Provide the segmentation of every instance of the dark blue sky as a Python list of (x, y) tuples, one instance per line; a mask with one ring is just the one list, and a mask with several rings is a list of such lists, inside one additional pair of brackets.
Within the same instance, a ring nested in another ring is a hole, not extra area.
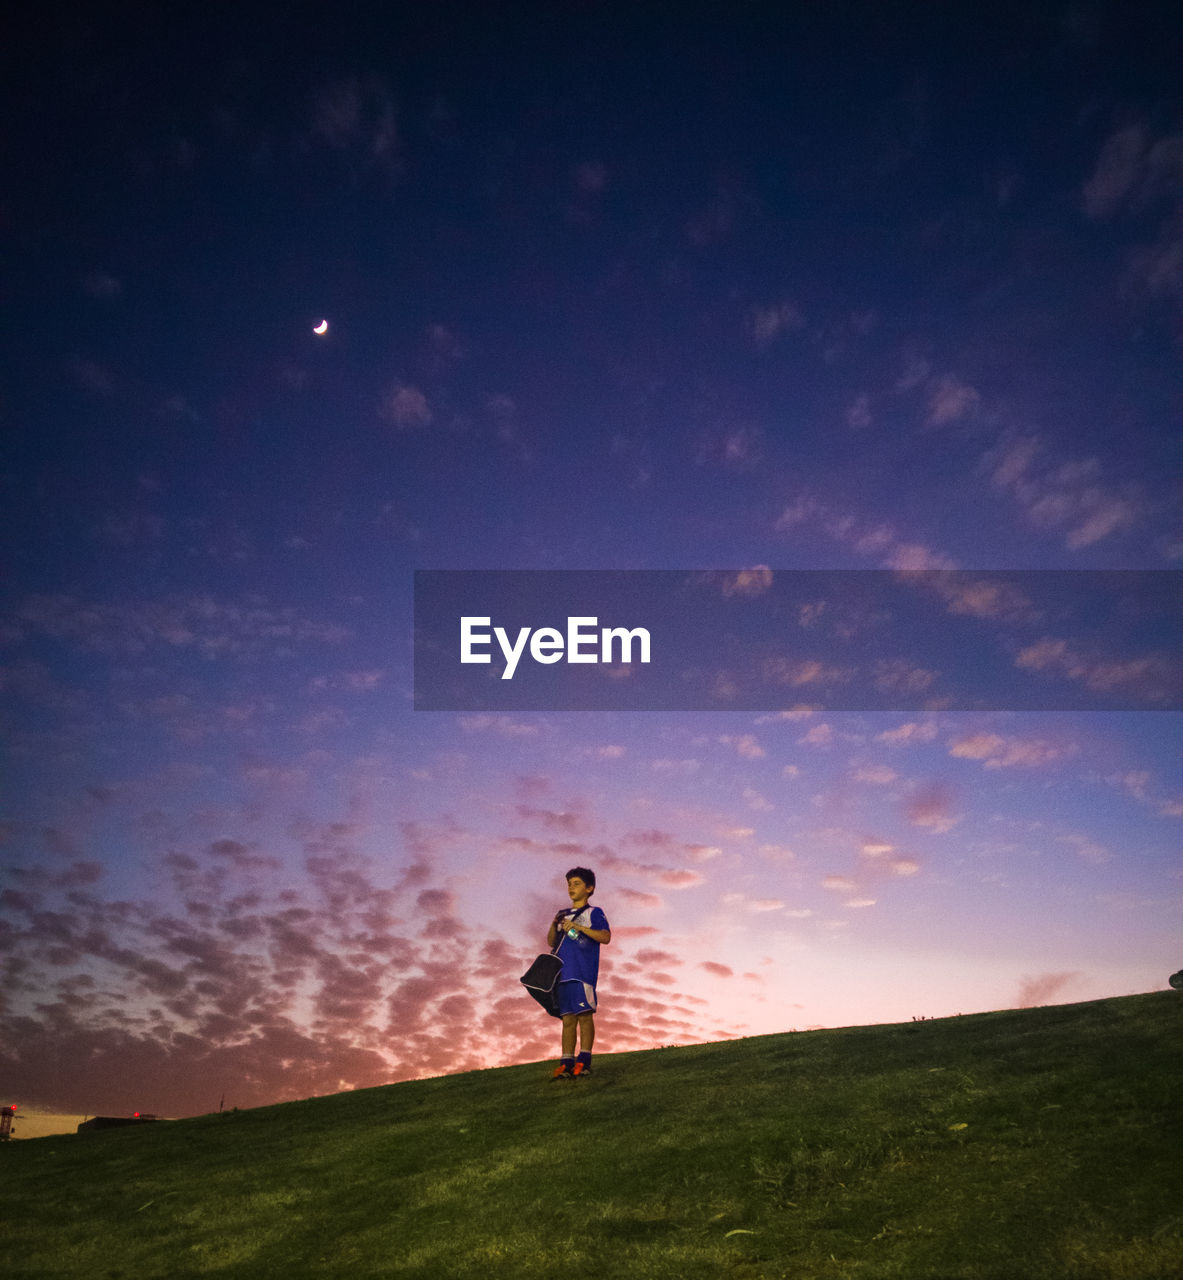
[[(813, 669), (794, 668), (784, 704), (753, 713), (426, 714), (410, 710), (414, 569), (715, 569), (763, 575), (806, 569), (1178, 570), (1183, 322), (1183, 41), (1174, 5), (1058, 4), (453, 5), (166, 10), (112, 5), (39, 14), (9, 52), (5, 96), (11, 174), (0, 208), (6, 251), (0, 708), (5, 1019), (19, 1030), (4, 1073), (36, 1103), (177, 1113), (205, 1108), (210, 1078), (242, 1080), (240, 1104), (550, 1053), (547, 1033), (513, 989), (572, 860), (593, 859), (617, 939), (606, 962), (604, 1042), (618, 1047), (1145, 989), (1178, 967), (1178, 714), (908, 711), (827, 714)], [(1029, 677), (1107, 695), (1155, 677), (1169, 657), (1122, 631), (1063, 616), (993, 649)], [(799, 616), (813, 643), (842, 652), (853, 622), (817, 606)], [(1013, 622), (1002, 599), (945, 600), (997, 640)], [(915, 650), (882, 677), (907, 682), (940, 662)], [(856, 976), (870, 963), (890, 977), (872, 1001)], [(469, 1031), (491, 1008), (503, 1030), (495, 1045)]]

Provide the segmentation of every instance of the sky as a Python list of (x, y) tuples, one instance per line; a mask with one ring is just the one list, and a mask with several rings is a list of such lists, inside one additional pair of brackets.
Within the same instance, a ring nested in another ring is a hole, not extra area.
[[(0, 207), (7, 263), (0, 562), (0, 1090), (24, 1109), (181, 1116), (558, 1056), (558, 1027), (519, 988), (576, 865), (592, 867), (613, 937), (602, 958), (598, 1052), (1118, 996), (1158, 989), (1181, 964), (1183, 790), (1177, 637), (1128, 626), (1128, 596), (1075, 612), (1031, 604), (1036, 581), (1168, 583), (1183, 566), (1180, 474), (1183, 331), (1183, 53), (1179, 17), (1164, 3), (621, 5), (587, 2), (160, 9), (100, 5), (32, 18), (5, 79), (11, 172)], [(440, 570), (660, 572), (735, 610), (787, 598), (795, 658), (749, 699), (736, 651), (697, 642), (698, 604), (684, 606), (683, 658), (709, 671), (708, 695), (635, 709), (626, 675), (589, 703), (416, 709), (415, 572)], [(865, 668), (890, 705), (831, 697), (869, 618), (856, 597), (801, 593), (819, 569), (871, 584), (940, 583), (925, 645), (903, 624)], [(972, 700), (979, 652), (949, 638), (975, 633), (1010, 687), (1084, 691), (1069, 709), (1019, 696)]]

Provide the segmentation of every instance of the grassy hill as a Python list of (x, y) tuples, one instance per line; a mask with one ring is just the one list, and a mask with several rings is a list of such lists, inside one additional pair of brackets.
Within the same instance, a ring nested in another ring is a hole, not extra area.
[(596, 1074), (584, 1081), (551, 1083), (544, 1064), (476, 1072), (159, 1125), (9, 1143), (0, 1150), (4, 1192), (0, 1271), (22, 1278), (361, 1277), (645, 1278), (837, 1278), (921, 1280), (1175, 1280), (1183, 1274), (1183, 1125), (1179, 1122), (1183, 995), (1166, 992), (1090, 1003), (894, 1025), (756, 1037), (742, 1041), (597, 1057)]

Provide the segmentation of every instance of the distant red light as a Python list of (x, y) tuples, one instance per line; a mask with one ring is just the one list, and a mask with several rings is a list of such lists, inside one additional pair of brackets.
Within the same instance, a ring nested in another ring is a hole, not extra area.
[(137, 1118), (141, 1117), (139, 1112), (135, 1112), (134, 1114), (133, 1112), (133, 1118)]

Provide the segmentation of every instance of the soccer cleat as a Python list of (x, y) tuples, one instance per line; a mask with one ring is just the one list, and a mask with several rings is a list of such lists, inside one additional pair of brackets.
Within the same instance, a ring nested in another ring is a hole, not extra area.
[(577, 1069), (573, 1069), (571, 1063), (561, 1062), (555, 1069), (551, 1077), (552, 1080), (565, 1079), (573, 1079), (577, 1073)]
[(591, 1074), (592, 1069), (590, 1064), (577, 1061), (574, 1066), (572, 1073), (571, 1071), (572, 1078), (579, 1078)]

